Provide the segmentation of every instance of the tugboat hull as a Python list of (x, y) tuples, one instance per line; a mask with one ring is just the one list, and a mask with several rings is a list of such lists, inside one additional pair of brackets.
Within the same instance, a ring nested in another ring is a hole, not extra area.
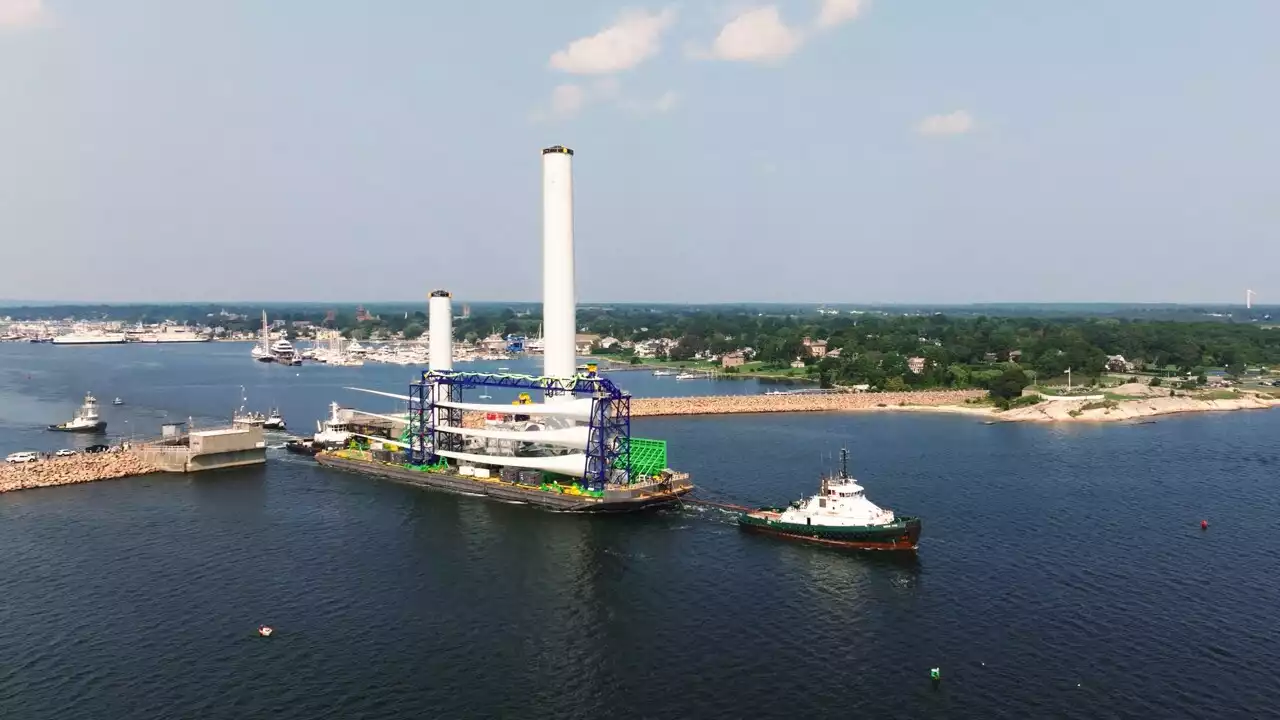
[(743, 529), (819, 544), (861, 549), (912, 551), (917, 549), (921, 528), (921, 520), (915, 517), (903, 517), (888, 525), (868, 526), (833, 526), (811, 525), (783, 522), (777, 519), (782, 510), (774, 508), (763, 508), (758, 511), (741, 514), (737, 520)]
[(94, 424), (88, 425), (69, 426), (63, 425), (54, 425), (48, 426), (48, 430), (53, 431), (79, 433), (100, 433), (105, 432), (107, 424), (104, 420)]

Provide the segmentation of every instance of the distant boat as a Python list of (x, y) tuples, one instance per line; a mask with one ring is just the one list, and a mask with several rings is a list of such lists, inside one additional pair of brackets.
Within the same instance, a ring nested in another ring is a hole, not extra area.
[(681, 380), (698, 379), (700, 376), (696, 374), (687, 372), (682, 372), (674, 377), (677, 380)]
[(128, 341), (125, 333), (74, 333), (53, 337), (52, 343), (58, 345), (92, 345), (115, 344), (124, 344)]
[(282, 430), (286, 428), (286, 424), (280, 412), (277, 408), (272, 408), (269, 415), (263, 423), (264, 429), (273, 429)]
[(121, 398), (117, 397), (112, 401), (112, 406), (120, 406), (124, 404), (123, 400)]
[(245, 389), (241, 385), (242, 397), (242, 404), (238, 410), (233, 413), (232, 425), (241, 426), (264, 426), (267, 419), (264, 415), (259, 412), (255, 412), (247, 411), (245, 405), (247, 401), (247, 397), (245, 397)]
[(672, 371), (664, 370), (658, 369), (660, 370), (654, 370), (652, 374), (654, 376), (670, 376), (674, 374)]

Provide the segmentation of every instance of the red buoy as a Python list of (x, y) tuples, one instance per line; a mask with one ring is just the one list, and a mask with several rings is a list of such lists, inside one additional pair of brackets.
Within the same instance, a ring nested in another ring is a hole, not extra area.
[(1202, 520), (1200, 524), (1202, 530), (1207, 530), (1208, 526), (1208, 524), (1207, 520)]

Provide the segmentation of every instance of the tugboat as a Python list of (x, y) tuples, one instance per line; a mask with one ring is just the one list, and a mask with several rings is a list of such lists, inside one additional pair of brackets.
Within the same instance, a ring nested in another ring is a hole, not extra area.
[(97, 401), (91, 394), (87, 393), (83, 404), (71, 421), (49, 426), (48, 429), (54, 431), (88, 433), (100, 433), (105, 431), (107, 423), (100, 420)]
[(285, 450), (291, 453), (310, 456), (314, 456), (322, 450), (322, 446), (318, 445), (311, 438), (292, 438), (285, 442)]
[(819, 494), (794, 502), (787, 508), (768, 507), (741, 513), (738, 518), (739, 525), (745, 529), (828, 545), (865, 549), (900, 550), (916, 551), (921, 530), (921, 520), (916, 516), (898, 516), (891, 510), (881, 508), (866, 498), (864, 488), (847, 473), (848, 451), (842, 448), (840, 474), (835, 477), (822, 477)]
[(262, 425), (264, 429), (283, 430), (286, 428), (286, 424), (280, 412), (277, 408), (272, 408), (268, 417), (263, 421)]
[(112, 405), (115, 406), (121, 406), (125, 403), (124, 402), (121, 398), (117, 397), (113, 400)]

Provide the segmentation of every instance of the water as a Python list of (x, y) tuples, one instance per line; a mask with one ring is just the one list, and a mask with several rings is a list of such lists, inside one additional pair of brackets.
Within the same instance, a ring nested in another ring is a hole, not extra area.
[[(693, 472), (705, 496), (745, 503), (779, 503), (812, 491), (843, 443), (874, 500), (925, 518), (918, 557), (857, 554), (743, 534), (722, 511), (692, 508), (624, 518), (578, 517), (410, 488), (321, 469), (308, 461), (274, 453), (267, 467), (191, 477), (162, 476), (5, 494), (0, 507), (0, 718), (396, 718), (409, 717), (724, 718), (1257, 717), (1271, 712), (1277, 654), (1278, 504), (1272, 485), (1280, 464), (1280, 412), (1175, 417), (1135, 426), (985, 426), (969, 418), (902, 414), (752, 416), (637, 420), (636, 433), (670, 440), (673, 463)], [(244, 384), (261, 408), (276, 401), (296, 426), (322, 415), (343, 384), (388, 387), (408, 379), (409, 367), (285, 368), (258, 365), (224, 346), (80, 349), (0, 345), (0, 451), (54, 446), (67, 440), (37, 428), (68, 415), (85, 389), (131, 402), (107, 418), (154, 424), (162, 413), (225, 416)], [(628, 373), (615, 376), (633, 390), (668, 379)], [(940, 690), (929, 687), (928, 668), (944, 672)], [(270, 640), (255, 637), (262, 621), (278, 628)]]

